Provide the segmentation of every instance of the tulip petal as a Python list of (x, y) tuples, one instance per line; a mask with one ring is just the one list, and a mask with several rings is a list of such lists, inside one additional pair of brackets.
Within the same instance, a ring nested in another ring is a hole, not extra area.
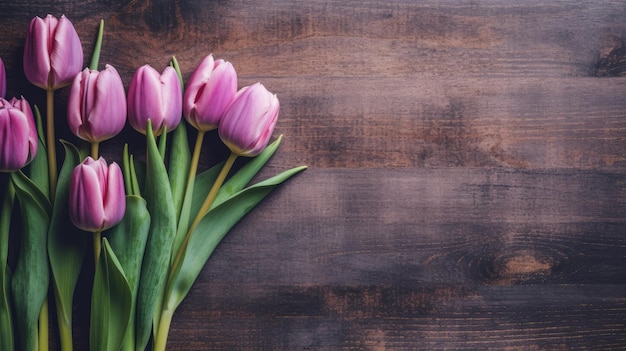
[(226, 109), (232, 102), (237, 92), (237, 78), (236, 73), (231, 63), (221, 60), (214, 61), (212, 55), (209, 55), (198, 65), (188, 83), (183, 104), (184, 115), (188, 122), (194, 126), (197, 130), (208, 131), (217, 128)]
[(233, 100), (237, 90), (237, 83), (235, 71), (231, 64), (221, 60), (215, 63), (219, 64), (213, 72), (211, 79), (207, 84), (201, 98), (197, 103), (199, 114), (203, 119), (198, 123), (202, 125), (211, 125), (218, 126), (224, 112)]
[(84, 102), (83, 104), (86, 87), (84, 83), (88, 78), (91, 72), (87, 68), (75, 77), (72, 83), (68, 97), (67, 106), (67, 115), (69, 127), (72, 133), (84, 139), (85, 134), (83, 130), (83, 124)]
[(160, 78), (162, 84), (159, 86), (161, 98), (161, 116), (163, 123), (167, 128), (168, 131), (174, 130), (179, 123), (182, 116), (182, 92), (178, 75), (173, 67), (168, 66), (164, 70)]
[(165, 125), (168, 131), (173, 131), (180, 122), (182, 111), (182, 94), (181, 87), (178, 75), (173, 67), (166, 67), (161, 75), (155, 69), (148, 65), (144, 65), (136, 71), (131, 82), (128, 93), (128, 118), (132, 127), (141, 133), (146, 134), (146, 129), (147, 121), (150, 120), (152, 124), (155, 136), (160, 135)]
[(31, 20), (25, 42), (23, 66), (26, 77), (33, 84), (45, 90), (48, 85), (48, 81), (51, 68), (49, 52), (50, 38), (50, 32), (49, 28), (54, 28), (59, 20), (49, 15), (45, 20), (37, 16)]
[(265, 148), (273, 131), (279, 111), (279, 104), (276, 96), (267, 91), (263, 85), (256, 83), (254, 85), (241, 89), (226, 112), (221, 122), (219, 134), (225, 144), (235, 153), (242, 156), (255, 156)]
[(86, 69), (74, 79), (68, 99), (68, 124), (73, 134), (84, 140), (91, 142), (98, 142), (109, 139), (118, 134), (123, 129), (126, 119), (126, 96), (121, 78), (113, 66), (108, 65), (102, 72)]
[(52, 74), (52, 88), (55, 89), (69, 84), (81, 70), (83, 65), (83, 54), (82, 47), (80, 40), (76, 31), (70, 20), (63, 16), (59, 20), (55, 30), (50, 55), (50, 63)]
[(26, 115), (16, 108), (0, 108), (0, 171), (15, 171), (25, 166), (29, 160), (29, 126)]
[(160, 105), (156, 92), (157, 87), (161, 85), (158, 72), (152, 67), (148, 65), (144, 65), (135, 72), (130, 85), (128, 95), (128, 113), (129, 121), (133, 128), (145, 134), (148, 119), (150, 119), (153, 125), (155, 130), (159, 130), (162, 125), (161, 113), (159, 113)]
[(104, 229), (107, 229), (120, 222), (124, 216), (126, 208), (126, 202), (123, 178), (121, 170), (118, 164), (114, 162), (108, 168), (106, 187), (103, 200), (104, 206)]
[(69, 202), (71, 207), (70, 212), (70, 216), (72, 221), (77, 227), (86, 231), (97, 231), (101, 229), (104, 216), (104, 210), (101, 191), (97, 171), (84, 163), (77, 166), (71, 175), (70, 184), (70, 191)]
[(122, 81), (118, 73), (113, 66), (107, 65), (106, 69), (99, 73), (93, 87), (91, 87), (93, 94), (93, 99), (90, 111), (82, 116), (87, 116), (89, 129), (94, 141), (101, 141), (109, 139), (121, 132), (125, 124), (127, 110), (126, 97)]
[(37, 152), (38, 148), (39, 141), (34, 116), (30, 105), (26, 99), (23, 96), (19, 99), (15, 98), (15, 97), (10, 100), (11, 105), (23, 112), (26, 116), (29, 129), (29, 135), (28, 139), (29, 147), (29, 152), (28, 163), (34, 158)]

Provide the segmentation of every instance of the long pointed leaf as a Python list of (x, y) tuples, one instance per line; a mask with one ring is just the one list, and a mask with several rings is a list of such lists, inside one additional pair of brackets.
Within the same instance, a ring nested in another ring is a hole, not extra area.
[(298, 167), (284, 172), (269, 179), (247, 188), (232, 196), (210, 211), (205, 215), (192, 235), (180, 269), (176, 273), (169, 287), (164, 305), (166, 310), (174, 311), (185, 297), (212, 253), (220, 242), (234, 225), (240, 220), (271, 192), (274, 188), (292, 176), (305, 169), (307, 167)]
[(48, 259), (46, 247), (50, 206), (45, 197), (37, 187), (22, 172), (15, 172), (10, 175), (20, 204), (24, 232), (21, 238), (21, 244), (17, 262), (11, 283), (12, 295), (20, 297), (14, 300), (16, 327), (20, 336), (21, 349), (27, 351), (33, 351), (37, 349), (38, 343), (38, 320), (42, 306), (47, 294), (49, 281)]
[(229, 178), (221, 187), (211, 207), (212, 208), (216, 207), (225, 200), (245, 187), (268, 161), (272, 157), (279, 147), (283, 137), (281, 134), (277, 139), (265, 148), (262, 153), (253, 158), (243, 167)]
[(182, 122), (172, 133), (172, 140), (169, 158), (169, 173), (172, 196), (177, 218), (179, 218), (182, 210), (184, 196), (187, 183), (188, 174), (191, 162), (191, 158), (187, 135), (186, 125)]
[(27, 174), (29, 177), (47, 197), (49, 193), (48, 166), (48, 161), (46, 145), (44, 137), (43, 126), (41, 118), (41, 114), (37, 106), (34, 106), (34, 114), (38, 137), (38, 151), (31, 163), (27, 167)]
[(6, 189), (3, 200), (0, 216), (0, 350), (14, 350), (14, 342), (12, 315), (12, 306), (10, 292), (10, 281), (9, 270), (7, 264), (8, 255), (9, 233), (15, 192), (7, 174), (0, 174), (0, 186)]
[[(81, 157), (79, 151), (74, 145), (62, 141), (65, 151), (65, 159), (59, 175), (53, 210), (48, 235), (48, 252), (52, 277), (59, 326), (63, 331), (61, 335), (63, 343), (71, 343), (72, 317), (72, 304), (74, 292), (85, 256), (86, 244), (89, 235), (73, 226), (69, 217), (69, 179), (74, 167), (80, 163)], [(69, 336), (69, 340), (64, 339)]]
[(150, 123), (148, 124), (147, 147), (147, 162), (145, 192), (148, 210), (151, 216), (150, 233), (142, 266), (137, 303), (137, 330), (136, 348), (143, 350), (149, 342), (153, 323), (158, 324), (155, 319), (160, 309), (160, 302), (169, 268), (172, 245), (176, 231), (176, 216), (173, 204), (168, 174), (156, 144)]
[(126, 212), (122, 222), (111, 229), (107, 234), (112, 250), (116, 255), (125, 274), (131, 290), (132, 303), (130, 320), (123, 343), (123, 350), (135, 350), (135, 323), (136, 299), (137, 295), (142, 262), (150, 226), (150, 215), (147, 209), (145, 200), (138, 196), (126, 196)]
[(90, 351), (119, 351), (124, 337), (130, 316), (132, 301), (131, 290), (120, 263), (111, 248), (106, 238), (103, 238), (102, 252), (98, 261), (94, 278), (91, 306), (90, 333)]
[(0, 303), (0, 348), (3, 350), (14, 350), (14, 331), (12, 317), (13, 319), (12, 308), (12, 297), (10, 291), (11, 273), (8, 267), (4, 267), (3, 276), (0, 282), (0, 293), (2, 300)]
[[(194, 218), (198, 212), (224, 164), (223, 162), (197, 175), (194, 182), (193, 191), (193, 196), (189, 202), (184, 204), (183, 212), (180, 217), (179, 225), (173, 252), (177, 252), (181, 245), (187, 232), (189, 225), (189, 217)], [(225, 200), (245, 187), (274, 154), (278, 148), (282, 139), (282, 135), (273, 142), (260, 154), (252, 159), (244, 166), (227, 180), (219, 190), (211, 208), (214, 208)]]
[[(209, 193), (210, 187), (215, 181), (224, 163), (223, 161), (217, 165), (191, 179), (191, 182), (188, 187), (182, 206), (181, 212), (179, 216), (176, 236), (174, 240), (172, 252), (177, 253), (182, 245), (188, 230), (190, 223), (190, 215), (193, 213), (194, 215), (198, 212), (205, 197)], [(191, 208), (195, 208), (193, 212)], [(172, 256), (172, 261), (175, 259)]]

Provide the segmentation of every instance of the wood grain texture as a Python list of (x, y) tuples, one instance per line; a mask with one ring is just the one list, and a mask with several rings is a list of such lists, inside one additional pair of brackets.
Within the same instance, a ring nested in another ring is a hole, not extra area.
[[(146, 63), (163, 68), (175, 54), (186, 78), (208, 52), (234, 63), (241, 86), (260, 81), (281, 98), (281, 113), (275, 134), (286, 134), (282, 146), (261, 175), (268, 176), (295, 165), (306, 164), (311, 168), (278, 189), (230, 233), (212, 257), (193, 290), (175, 315), (169, 345), (176, 350), (626, 350), (626, 86), (625, 73), (626, 6), (620, 1), (554, 2), (537, 0), (473, 2), (458, 0), (432, 1), (342, 1), (302, 0), (230, 1), (155, 0), (31, 1), (0, 0), (0, 54), (9, 71), (8, 96), (21, 94), (43, 107), (43, 93), (32, 87), (21, 73), (23, 42), (26, 26), (32, 15), (65, 14), (74, 22), (89, 56), (98, 20), (105, 18), (106, 32), (101, 62), (115, 65), (127, 87), (135, 69)], [(210, 133), (202, 168), (215, 162), (226, 153), (215, 135)], [(77, 320), (78, 349), (86, 349), (87, 320)], [(141, 150), (142, 139), (128, 127), (119, 139), (130, 140), (131, 148)], [(101, 152), (113, 159), (119, 158), (119, 143), (103, 143)], [(71, 138), (61, 117), (56, 123), (62, 137)], [(57, 115), (63, 116), (63, 91), (57, 98)], [(86, 308), (86, 300), (78, 299), (77, 310)]]

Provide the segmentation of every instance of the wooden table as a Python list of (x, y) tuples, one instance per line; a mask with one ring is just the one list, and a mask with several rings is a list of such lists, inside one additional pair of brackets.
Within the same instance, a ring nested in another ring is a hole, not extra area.
[[(321, 1), (317, 0), (213, 1), (32, 1), (0, 0), (0, 54), (9, 71), (9, 96), (21, 94), (42, 105), (43, 93), (29, 84), (21, 73), (23, 42), (28, 21), (35, 15), (66, 14), (74, 23), (89, 57), (99, 19), (106, 20), (102, 62), (115, 65), (127, 86), (136, 68), (147, 63), (162, 69), (175, 54), (186, 78), (207, 53), (233, 62), (242, 86), (260, 81), (279, 96), (282, 111), (274, 135), (285, 134), (281, 149), (262, 173), (262, 178), (304, 163), (310, 168), (278, 189), (234, 229), (220, 245), (175, 316), (169, 340), (172, 350), (626, 350), (626, 77), (626, 5), (619, 1), (569, 2), (535, 1)], [(214, 133), (210, 144), (219, 156), (204, 156), (201, 169), (224, 157), (224, 149)], [(86, 349), (86, 320), (77, 320), (78, 349)], [(120, 143), (103, 144), (103, 153), (114, 159), (119, 157)], [(120, 138), (141, 138), (129, 126)], [(58, 131), (66, 126), (63, 118), (58, 119)]]

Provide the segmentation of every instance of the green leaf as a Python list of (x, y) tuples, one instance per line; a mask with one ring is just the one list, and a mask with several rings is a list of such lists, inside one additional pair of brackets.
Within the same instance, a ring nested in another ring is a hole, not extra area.
[(18, 297), (14, 302), (16, 322), (16, 328), (19, 334), (21, 349), (28, 351), (36, 351), (38, 344), (38, 318), (48, 290), (49, 277), (48, 260), (46, 247), (49, 219), (50, 205), (45, 196), (22, 172), (13, 172), (11, 177), (20, 206), (23, 230), (17, 262), (11, 283), (12, 295)]
[(177, 60), (174, 55), (170, 62), (170, 64), (175, 70), (178, 76), (180, 84), (181, 84), (181, 90), (184, 94), (185, 87), (184, 86), (184, 81), (183, 79), (181, 70)]
[[(177, 253), (179, 250), (184, 240), (190, 225), (190, 214), (193, 213), (195, 215), (199, 210), (212, 185), (215, 181), (220, 171), (224, 164), (224, 162), (222, 162), (217, 165), (201, 173), (191, 180), (187, 190), (179, 218), (176, 236), (173, 245), (172, 253)], [(192, 213), (191, 208), (195, 208)], [(200, 196), (192, 196), (195, 194)], [(172, 256), (172, 261), (175, 259)]]
[(137, 176), (134, 159), (132, 155), (129, 154), (128, 148), (128, 144), (125, 144), (123, 151), (123, 159), (122, 163), (124, 179), (125, 189), (127, 195), (132, 195), (141, 196), (141, 190)]
[(14, 350), (14, 334), (12, 317), (13, 318), (11, 306), (12, 298), (10, 291), (11, 273), (9, 267), (5, 267), (2, 273), (2, 278), (0, 281), (0, 299), (1, 297), (0, 306), (0, 350)]
[(167, 141), (168, 141), (167, 135), (169, 131), (167, 130), (167, 126), (164, 124), (162, 127), (162, 132), (159, 138), (158, 145), (159, 154), (160, 154), (162, 160), (165, 160), (165, 153), (167, 145)]
[(175, 310), (185, 297), (212, 253), (220, 242), (234, 225), (240, 220), (271, 192), (275, 187), (299, 172), (303, 171), (307, 167), (296, 167), (245, 189), (233, 195), (211, 210), (205, 215), (192, 235), (180, 269), (175, 274), (169, 285), (163, 310)]
[(61, 334), (61, 342), (71, 344), (72, 316), (72, 304), (75, 287), (83, 264), (86, 248), (86, 242), (90, 235), (76, 228), (70, 221), (69, 212), (69, 184), (72, 171), (81, 161), (81, 156), (78, 149), (70, 143), (62, 141), (65, 151), (65, 159), (59, 174), (55, 199), (51, 220), (48, 232), (48, 251), (56, 304), (57, 317)]
[(120, 263), (111, 248), (107, 239), (103, 238), (102, 250), (95, 272), (92, 294), (90, 328), (90, 351), (119, 351), (127, 328), (130, 316), (132, 303), (131, 290)]
[(158, 313), (166, 279), (168, 273), (172, 244), (176, 231), (176, 214), (173, 204), (171, 190), (168, 175), (155, 141), (150, 121), (147, 130), (147, 162), (145, 192), (148, 210), (151, 216), (150, 231), (142, 266), (137, 303), (137, 331), (136, 348), (144, 350), (149, 341), (153, 323), (158, 324)]
[(128, 281), (131, 292), (131, 298), (132, 304), (131, 311), (131, 315), (126, 334), (124, 338), (124, 350), (135, 350), (135, 323), (136, 299), (137, 295), (142, 262), (150, 226), (150, 215), (147, 209), (145, 200), (138, 196), (130, 195), (126, 197), (126, 212), (122, 221), (106, 233), (109, 240), (111, 248), (117, 257)]
[[(225, 162), (222, 162), (196, 176), (193, 185), (193, 196), (187, 195), (191, 200), (185, 199), (185, 203), (183, 209), (179, 218), (178, 229), (174, 245), (173, 252), (177, 252), (182, 244), (190, 224), (190, 218), (195, 218), (218, 175)], [(253, 158), (244, 166), (227, 180), (219, 190), (211, 208), (214, 208), (226, 199), (242, 189), (246, 186), (274, 154), (280, 145), (282, 138), (282, 134), (273, 142), (260, 154)]]
[(177, 218), (180, 218), (188, 178), (188, 174), (191, 162), (191, 156), (189, 148), (186, 126), (182, 123), (172, 132), (173, 136), (169, 158), (169, 174), (173, 200)]
[(28, 176), (47, 197), (49, 193), (48, 164), (47, 151), (45, 143), (44, 134), (42, 123), (41, 114), (36, 104), (34, 107), (34, 114), (36, 123), (38, 138), (38, 151), (35, 157), (27, 167), (27, 174)]
[(11, 222), (15, 191), (9, 179), (8, 174), (2, 173), (0, 176), (0, 186), (6, 190), (3, 199), (2, 208), (0, 214), (0, 350), (14, 350), (13, 344), (14, 338), (13, 334), (12, 307), (10, 292), (10, 272), (7, 264), (10, 227)]
[(265, 148), (260, 154), (253, 158), (243, 167), (229, 178), (221, 187), (211, 207), (214, 208), (225, 200), (245, 187), (268, 161), (274, 154), (282, 141), (283, 135), (280, 135), (277, 139)]

